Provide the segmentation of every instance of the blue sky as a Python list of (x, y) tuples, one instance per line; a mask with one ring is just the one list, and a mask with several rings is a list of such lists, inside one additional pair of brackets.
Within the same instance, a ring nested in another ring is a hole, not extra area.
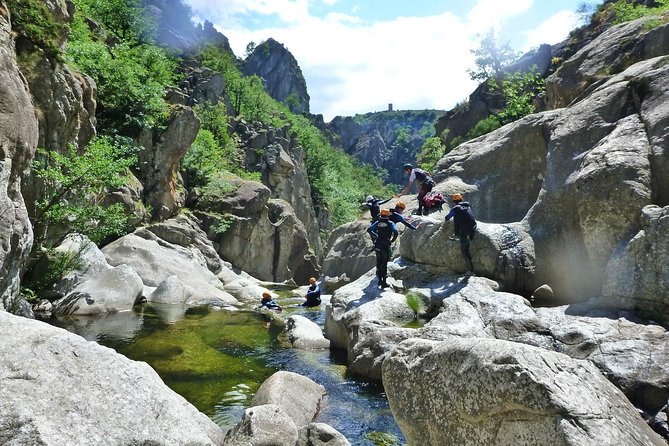
[(508, 42), (515, 50), (524, 52), (543, 43), (554, 44), (566, 39), (569, 31), (580, 24), (575, 11), (584, 0), (212, 0), (186, 0), (197, 14), (196, 21), (207, 19), (228, 38), (235, 54), (243, 58), (247, 44), (252, 41), (258, 44), (270, 37), (284, 44), (298, 61), (307, 82), (311, 112), (322, 114), (327, 122), (337, 115), (348, 116), (387, 109), (389, 102), (397, 109), (449, 109), (467, 98), (477, 85), (469, 79), (466, 70), (473, 67), (473, 57), (470, 51), (478, 46), (481, 35), (493, 28), (500, 43)]

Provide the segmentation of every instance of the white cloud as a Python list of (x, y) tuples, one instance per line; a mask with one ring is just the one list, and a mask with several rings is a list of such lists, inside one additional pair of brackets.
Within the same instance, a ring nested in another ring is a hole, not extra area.
[(544, 43), (553, 44), (559, 43), (568, 37), (569, 32), (579, 25), (580, 20), (576, 12), (563, 10), (557, 13), (540, 24), (536, 28), (529, 30), (524, 33), (527, 40), (523, 47), (523, 51), (527, 51)]
[[(355, 15), (355, 8), (349, 15), (334, 11), (323, 18), (308, 15), (308, 0), (227, 0), (220, 2), (213, 0), (188, 0), (193, 6), (198, 2), (207, 2), (208, 11), (224, 6), (218, 14), (231, 14), (235, 11), (254, 11), (264, 14), (273, 14), (291, 25), (252, 31), (240, 26), (229, 16), (230, 20), (212, 20), (229, 40), (235, 54), (242, 56), (249, 41), (259, 43), (271, 37), (284, 44), (297, 60), (304, 74), (311, 99), (311, 112), (323, 114), (328, 121), (337, 115), (351, 115), (387, 109), (388, 103), (393, 103), (394, 109), (449, 109), (469, 95), (476, 86), (466, 73), (466, 68), (473, 68), (473, 57), (469, 50), (478, 46), (481, 33), (486, 32), (492, 26), (498, 29), (508, 20), (528, 12), (533, 6), (533, 0), (478, 0), (464, 20), (450, 13), (424, 17), (399, 17), (391, 21), (371, 23), (365, 21)], [(526, 34), (529, 48), (545, 42), (557, 35), (556, 42), (574, 26), (568, 12), (561, 12)]]
[(324, 19), (310, 17), (290, 28), (268, 29), (254, 32), (230, 29), (221, 30), (229, 39), (236, 54), (242, 54), (249, 41), (260, 42), (272, 37), (285, 45), (298, 61), (307, 81), (312, 112), (323, 114), (327, 121), (338, 115), (351, 115), (387, 109), (388, 103), (393, 103), (395, 109), (430, 108), (447, 109), (466, 97), (475, 86), (465, 73), (465, 67), (471, 66), (472, 58), (469, 50), (474, 44), (472, 35), (469, 39), (466, 24), (450, 13), (428, 17), (401, 17), (392, 21), (369, 24), (345, 15), (329, 15)]
[(533, 0), (506, 0), (502, 1), (496, 0), (479, 0), (475, 6), (470, 11), (468, 15), (469, 29), (476, 33), (482, 34), (492, 28), (498, 31), (506, 19), (523, 14), (531, 9), (533, 5)]
[(322, 0), (324, 4), (331, 6), (337, 3), (338, 0)]

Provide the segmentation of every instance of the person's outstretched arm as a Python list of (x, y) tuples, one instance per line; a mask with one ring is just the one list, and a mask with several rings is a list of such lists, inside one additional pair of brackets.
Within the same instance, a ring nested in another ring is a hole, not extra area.
[(407, 221), (402, 215), (398, 214), (397, 213), (397, 217), (400, 223), (404, 224), (407, 227), (413, 230), (416, 230), (417, 228), (417, 227)]

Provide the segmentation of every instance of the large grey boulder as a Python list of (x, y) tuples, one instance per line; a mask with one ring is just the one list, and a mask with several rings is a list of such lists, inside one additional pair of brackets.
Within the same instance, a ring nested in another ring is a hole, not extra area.
[(666, 320), (669, 313), (669, 257), (669, 207), (647, 206), (642, 210), (641, 230), (631, 238), (625, 246), (611, 257), (605, 271), (602, 301), (603, 305), (641, 311), (653, 319)]
[(106, 313), (130, 310), (140, 300), (143, 290), (142, 280), (130, 266), (123, 264), (104, 271), (92, 278), (83, 282), (72, 290), (69, 294), (53, 303), (53, 313), (64, 315), (72, 314), (81, 315), (96, 315)]
[(174, 106), (171, 110), (171, 114), (165, 128), (160, 130), (146, 131), (139, 137), (139, 144), (142, 148), (139, 157), (139, 178), (144, 187), (145, 200), (153, 210), (153, 218), (164, 220), (172, 216), (184, 206), (186, 197), (182, 179), (179, 173), (180, 162), (183, 157), (195, 139), (200, 128), (200, 123), (199, 119), (191, 108), (183, 106)]
[(507, 223), (520, 221), (536, 201), (545, 178), (547, 151), (546, 128), (557, 116), (556, 111), (528, 116), (488, 134), (458, 146), (438, 162), (432, 177), (439, 183), (438, 189), (448, 196), (454, 193), (463, 193), (465, 198), (472, 206), (477, 220), (493, 223)]
[(306, 377), (292, 372), (280, 371), (275, 373), (264, 381), (252, 399), (251, 406), (272, 405), (279, 406), (290, 418), (298, 428), (305, 426), (311, 422), (319, 412), (322, 399), (325, 394), (325, 388), (321, 385)]
[(324, 337), (321, 329), (316, 323), (301, 315), (291, 315), (286, 322), (285, 332), (291, 344), (294, 348), (305, 349), (326, 349), (330, 347), (330, 341)]
[(132, 361), (110, 349), (88, 341), (76, 335), (41, 322), (17, 317), (0, 311), (0, 374), (3, 378), (0, 382), (0, 437), (8, 444), (32, 444), (53, 445), (78, 444), (132, 444), (212, 446), (222, 444), (223, 433), (218, 426), (183, 398), (168, 388), (154, 371), (146, 363)]
[(274, 404), (266, 404), (252, 407), (245, 410), (242, 420), (230, 429), (227, 433), (224, 440), (223, 445), (230, 446), (294, 446), (298, 438), (298, 430), (294, 422), (285, 412), (282, 408)]
[(330, 241), (325, 259), (323, 263), (323, 275), (327, 284), (329, 292), (333, 292), (338, 288), (361, 277), (376, 265), (376, 258), (370, 236), (366, 231), (371, 221), (366, 220), (357, 220), (337, 227), (330, 236)]
[[(297, 283), (307, 283), (309, 277), (317, 276), (320, 268), (315, 253), (311, 250), (304, 224), (295, 214), (291, 206), (286, 201), (270, 199), (260, 209), (258, 214), (245, 217), (229, 214), (223, 219), (219, 213), (206, 211), (196, 213), (203, 221), (203, 226), (214, 243), (221, 258), (228, 261), (236, 267), (261, 280), (275, 282), (293, 281)], [(230, 226), (222, 233), (216, 229), (224, 222)], [(210, 205), (198, 204), (199, 208)], [(250, 196), (251, 201), (256, 199)]]
[(573, 56), (560, 65), (557, 71), (546, 79), (546, 97), (548, 105), (552, 108), (565, 107), (575, 100), (582, 98), (591, 86), (613, 74), (619, 73), (634, 63), (666, 54), (669, 50), (669, 26), (665, 23), (657, 27), (658, 17), (647, 16), (633, 21), (613, 26), (603, 32), (582, 48)]
[[(509, 290), (523, 290), (536, 288), (534, 279), (535, 265), (534, 243), (523, 224), (488, 224), (480, 222), (475, 237), (470, 244), (470, 249), (473, 259), (474, 270), (477, 274), (499, 281)], [(406, 231), (401, 235), (400, 252), (402, 258), (413, 262), (433, 265), (464, 273), (468, 268), (462, 255), (459, 240), (448, 239), (454, 235), (452, 220), (448, 222), (422, 218), (419, 231)]]
[(54, 250), (61, 255), (76, 255), (78, 267), (64, 276), (55, 286), (55, 291), (63, 296), (68, 293), (81, 283), (93, 278), (99, 274), (112, 268), (107, 262), (105, 257), (101, 250), (86, 236), (79, 234), (69, 234)]
[(230, 294), (222, 290), (223, 284), (207, 267), (207, 259), (196, 250), (170, 243), (158, 237), (148, 229), (140, 228), (133, 233), (125, 236), (105, 246), (102, 250), (106, 257), (109, 264), (114, 265), (126, 264), (133, 268), (141, 278), (145, 286), (156, 287), (171, 276), (177, 276), (185, 284), (194, 290), (190, 299), (208, 299), (216, 303), (226, 305), (238, 305), (238, 301)]
[(622, 393), (606, 379), (592, 364), (574, 360), (565, 355), (521, 344), (497, 340), (451, 338), (445, 341), (408, 340), (399, 345), (383, 364), (383, 380), (391, 408), (409, 444), (450, 445), (600, 445), (604, 444), (647, 445), (665, 445), (664, 441), (648, 427)]
[[(0, 58), (3, 62), (0, 67), (0, 210), (0, 265), (2, 265), (0, 276), (0, 310), (19, 311), (24, 307), (18, 295), (21, 270), (32, 247), (33, 236), (24, 199), (21, 192), (21, 178), (23, 173), (29, 166), (34, 154), (38, 141), (38, 122), (25, 79), (20, 72), (17, 64), (14, 44), (9, 15), (0, 13)], [(3, 10), (8, 11), (3, 3)]]

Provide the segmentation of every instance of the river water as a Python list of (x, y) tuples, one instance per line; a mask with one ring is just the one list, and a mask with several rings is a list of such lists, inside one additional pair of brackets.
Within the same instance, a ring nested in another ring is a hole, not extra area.
[[(201, 307), (189, 308), (178, 305), (143, 304), (130, 311), (94, 317), (63, 317), (47, 321), (115, 350), (132, 359), (147, 362), (154, 368), (168, 386), (185, 398), (225, 430), (237, 423), (261, 383), (278, 370), (291, 371), (308, 377), (326, 388), (327, 394), (316, 421), (329, 424), (343, 434), (354, 445), (402, 445), (405, 441), (391, 413), (381, 385), (359, 379), (347, 373), (345, 365), (345, 352), (322, 350), (301, 350), (291, 348), (282, 333), (281, 323), (267, 322), (267, 317), (252, 310), (230, 311)], [(324, 310), (302, 308), (295, 304), (303, 299), (292, 297), (278, 300), (286, 309), (280, 316), (285, 320), (290, 314), (302, 314), (322, 327), (324, 323)]]

